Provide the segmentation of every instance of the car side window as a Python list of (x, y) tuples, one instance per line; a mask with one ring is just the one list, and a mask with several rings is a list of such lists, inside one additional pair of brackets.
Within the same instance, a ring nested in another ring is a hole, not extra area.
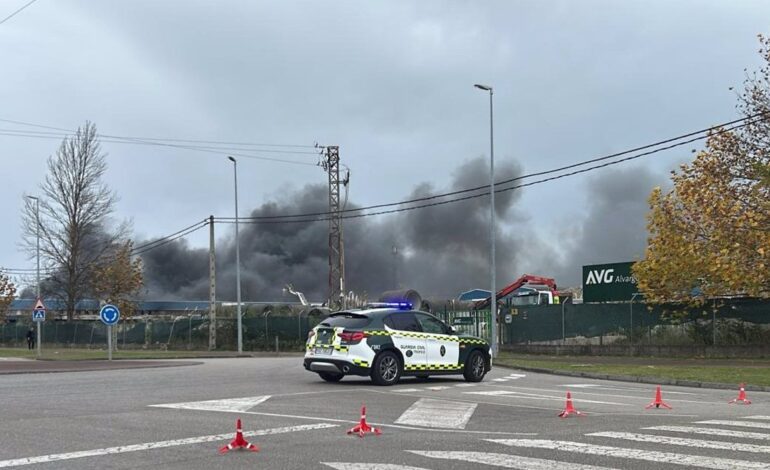
[(418, 332), (422, 331), (418, 322), (414, 314), (405, 312), (403, 313), (394, 313), (384, 319), (384, 324), (390, 328), (395, 330), (406, 331), (411, 331)]
[(426, 333), (439, 334), (447, 334), (447, 328), (444, 323), (437, 319), (431, 316), (423, 314), (416, 314), (417, 318), (422, 328), (422, 331)]

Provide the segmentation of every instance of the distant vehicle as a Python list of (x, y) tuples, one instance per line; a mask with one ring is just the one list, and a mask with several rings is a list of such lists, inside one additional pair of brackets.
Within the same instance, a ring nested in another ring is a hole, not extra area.
[[(498, 291), (496, 297), (498, 301), (505, 297), (510, 297), (512, 306), (542, 305), (559, 304), (567, 297), (571, 297), (572, 293), (559, 291), (558, 290), (554, 279), (540, 276), (525, 274), (512, 283)], [(474, 306), (476, 310), (489, 308), (490, 297), (485, 298), (487, 299), (477, 302)]]
[(378, 385), (392, 385), (397, 383), (402, 376), (416, 376), (424, 379), (432, 375), (462, 374), (467, 382), (480, 382), (491, 368), (489, 344), (483, 339), (458, 333), (450, 326), (428, 313), (413, 310), (410, 304), (379, 304), (364, 309), (335, 312), (310, 331), (308, 335), (304, 365), (305, 369), (317, 373), (325, 381), (338, 382), (346, 375), (368, 376)]

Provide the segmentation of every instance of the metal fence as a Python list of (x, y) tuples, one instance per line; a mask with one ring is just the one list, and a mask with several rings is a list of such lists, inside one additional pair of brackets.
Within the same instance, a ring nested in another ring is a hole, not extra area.
[[(137, 319), (121, 320), (113, 329), (116, 348), (135, 349), (139, 348), (204, 350), (209, 348), (210, 322), (206, 316), (191, 315), (167, 319), (144, 317)], [(262, 315), (242, 319), (243, 337), (243, 348), (247, 351), (275, 350), (284, 351), (303, 350), (308, 331), (320, 321), (320, 316), (284, 316)], [(107, 342), (107, 327), (100, 321), (47, 321), (42, 324), (42, 345), (57, 345), (84, 348), (104, 348)], [(217, 350), (235, 350), (237, 346), (237, 324), (234, 318), (217, 318), (216, 323)], [(0, 325), (0, 345), (17, 347), (26, 344), (26, 333), (33, 323), (20, 321)]]
[(501, 344), (543, 343), (582, 344), (604, 344), (617, 342), (638, 345), (765, 345), (770, 343), (770, 301), (740, 299), (710, 301), (697, 308), (689, 308), (673, 305), (647, 305), (640, 303), (570, 304), (534, 306), (502, 311)]

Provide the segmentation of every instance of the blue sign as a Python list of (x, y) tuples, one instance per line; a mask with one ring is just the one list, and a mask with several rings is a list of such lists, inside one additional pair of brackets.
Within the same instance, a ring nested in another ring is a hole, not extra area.
[(34, 322), (41, 322), (45, 321), (45, 316), (46, 310), (44, 309), (34, 309), (33, 312), (32, 318)]
[(113, 305), (107, 304), (102, 307), (100, 311), (100, 318), (103, 323), (109, 326), (113, 325), (117, 323), (120, 317), (120, 313), (118, 308)]

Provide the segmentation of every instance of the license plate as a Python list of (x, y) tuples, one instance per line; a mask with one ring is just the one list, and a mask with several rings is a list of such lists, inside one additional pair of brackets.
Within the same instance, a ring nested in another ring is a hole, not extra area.
[(316, 347), (314, 351), (316, 355), (331, 355), (333, 349), (330, 347)]

